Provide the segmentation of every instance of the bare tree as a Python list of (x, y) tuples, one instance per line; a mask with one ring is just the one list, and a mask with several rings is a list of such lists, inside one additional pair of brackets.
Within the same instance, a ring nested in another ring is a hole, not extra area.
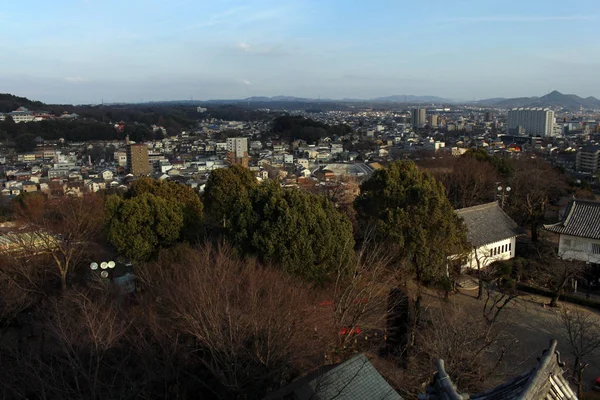
[(13, 253), (7, 253), (5, 252), (0, 259), (0, 319), (9, 322), (19, 315), (19, 314), (35, 305), (46, 296), (45, 279), (48, 273), (47, 262), (44, 258), (39, 256), (22, 254), (17, 256)]
[(421, 385), (431, 377), (431, 367), (438, 358), (445, 361), (447, 371), (452, 376), (453, 382), (463, 390), (472, 391), (478, 391), (488, 386), (490, 380), (499, 381), (504, 377), (498, 374), (498, 367), (504, 362), (506, 355), (513, 348), (514, 340), (503, 324), (496, 322), (490, 323), (484, 318), (467, 312), (456, 306), (446, 303), (442, 303), (439, 308), (431, 309), (429, 313), (429, 325), (424, 329), (418, 332), (418, 352), (415, 356), (412, 366), (416, 375), (411, 378), (413, 385), (417, 384)]
[(103, 203), (100, 196), (91, 194), (81, 197), (65, 197), (49, 199), (41, 195), (29, 196), (16, 206), (16, 219), (25, 228), (24, 232), (13, 236), (14, 243), (20, 252), (28, 254), (46, 254), (53, 260), (56, 274), (60, 277), (61, 288), (64, 292), (67, 287), (68, 277), (79, 263), (88, 256), (90, 248), (101, 232), (103, 227)]
[(259, 397), (267, 390), (277, 387), (288, 379), (293, 369), (292, 360), (296, 357), (297, 343), (301, 342), (304, 331), (303, 318), (308, 309), (307, 289), (287, 275), (275, 269), (258, 266), (254, 260), (239, 260), (228, 247), (214, 248), (207, 245), (196, 250), (179, 247), (167, 256), (165, 252), (158, 262), (139, 266), (137, 274), (145, 292), (146, 304), (157, 309), (156, 322), (168, 327), (172, 336), (190, 337), (189, 357), (202, 365), (222, 385), (223, 390), (213, 393), (217, 397)]
[(566, 190), (566, 178), (553, 168), (549, 163), (542, 159), (522, 158), (515, 163), (515, 170), (513, 175), (509, 182), (508, 182), (512, 189), (511, 194), (508, 198), (508, 211), (514, 219), (522, 224), (530, 224), (531, 230), (531, 238), (534, 243), (538, 240), (538, 226), (543, 219), (548, 205), (557, 200)]
[(455, 208), (464, 208), (494, 200), (496, 187), (496, 183), (500, 180), (496, 169), (491, 163), (484, 161), (480, 161), (472, 157), (460, 157), (455, 162), (450, 173), (443, 174), (441, 180), (445, 187), (448, 197), (453, 204)]
[(38, 332), (44, 332), (21, 351), (10, 350), (5, 353), (12, 357), (11, 365), (18, 373), (7, 389), (23, 397), (87, 399), (113, 398), (116, 393), (124, 396), (128, 384), (126, 370), (123, 365), (130, 361), (121, 346), (133, 320), (114, 298), (105, 283), (100, 283), (102, 290), (74, 289), (59, 297), (48, 299), (45, 306), (38, 310)]
[(491, 326), (496, 323), (501, 312), (512, 302), (519, 297), (517, 292), (509, 289), (505, 290), (500, 289), (496, 284), (487, 284), (485, 287), (486, 296), (483, 308), (483, 317), (487, 324)]
[(366, 335), (383, 333), (386, 319), (394, 304), (390, 303), (389, 293), (391, 289), (397, 286), (398, 280), (394, 272), (390, 268), (394, 258), (383, 246), (373, 243), (368, 235), (356, 257), (356, 261), (347, 265), (340, 266), (332, 289), (332, 298), (334, 330), (343, 332), (337, 336), (335, 348), (337, 352), (343, 352), (355, 338), (358, 331), (367, 329)]
[(586, 269), (585, 263), (577, 260), (565, 260), (555, 257), (537, 264), (538, 279), (539, 279), (551, 288), (553, 294), (549, 306), (552, 307), (557, 307), (560, 296), (563, 292), (568, 283), (577, 278), (581, 277)]
[(574, 363), (573, 376), (576, 380), (578, 385), (578, 398), (582, 398), (583, 374), (584, 369), (589, 366), (586, 360), (587, 357), (593, 354), (596, 350), (600, 348), (600, 318), (593, 313), (581, 307), (569, 306), (563, 308), (557, 317), (559, 325), (565, 333), (571, 354), (574, 358)]

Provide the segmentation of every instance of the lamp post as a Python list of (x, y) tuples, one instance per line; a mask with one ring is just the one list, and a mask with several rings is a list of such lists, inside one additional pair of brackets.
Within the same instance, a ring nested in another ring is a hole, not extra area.
[(505, 201), (509, 194), (511, 190), (511, 187), (509, 186), (504, 187), (499, 185), (497, 188), (498, 193), (497, 195), (501, 200), (501, 208), (503, 209), (505, 205)]
[(90, 269), (93, 271), (98, 271), (100, 268), (100, 276), (103, 278), (108, 278), (109, 276), (109, 270), (115, 268), (116, 264), (114, 261), (110, 261), (106, 262), (102, 262), (99, 264), (96, 262), (92, 262), (90, 265)]

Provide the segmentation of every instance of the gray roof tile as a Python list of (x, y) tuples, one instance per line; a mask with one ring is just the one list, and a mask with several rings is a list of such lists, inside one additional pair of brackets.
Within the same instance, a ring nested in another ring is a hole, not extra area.
[(484, 204), (466, 208), (455, 210), (456, 214), (462, 218), (467, 228), (467, 239), (474, 247), (478, 247), (516, 236), (522, 233), (519, 229), (517, 224), (501, 209), (497, 202), (492, 202)]
[(544, 225), (544, 229), (555, 233), (594, 239), (600, 239), (600, 202), (595, 201), (574, 199), (568, 205), (562, 221), (556, 224), (550, 225)]
[(340, 400), (402, 400), (401, 396), (391, 387), (372, 365), (364, 354), (359, 354), (337, 366), (329, 366), (294, 382), (287, 387), (266, 397), (268, 399), (323, 400), (329, 400), (333, 399)]

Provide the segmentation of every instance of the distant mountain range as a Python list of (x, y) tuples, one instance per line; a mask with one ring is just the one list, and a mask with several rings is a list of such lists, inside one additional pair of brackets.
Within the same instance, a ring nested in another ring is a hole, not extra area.
[[(581, 107), (589, 109), (600, 109), (600, 100), (592, 96), (584, 98), (573, 94), (562, 94), (557, 90), (540, 97), (492, 98), (468, 102), (455, 100), (434, 96), (396, 95), (366, 99), (347, 98), (341, 99), (322, 99), (306, 98), (280, 95), (271, 97), (259, 96), (250, 97), (243, 99), (226, 99), (202, 101), (196, 100), (166, 101), (159, 101), (144, 103), (151, 105), (194, 105), (217, 104), (251, 104), (267, 106), (279, 104), (280, 106), (289, 107), (293, 106), (304, 107), (322, 108), (326, 103), (333, 106), (338, 103), (340, 107), (347, 107), (349, 103), (368, 104), (388, 104), (392, 103), (405, 104), (469, 104), (484, 107), (504, 108), (525, 107), (547, 107), (562, 108), (574, 110)], [(40, 108), (48, 105), (41, 102), (31, 100), (9, 94), (0, 94), (0, 112), (9, 112), (20, 106), (31, 108)], [(123, 105), (128, 103), (119, 103)]]
[[(309, 103), (320, 102), (358, 102), (362, 103), (366, 102), (385, 103), (398, 103), (415, 104), (424, 103), (428, 104), (439, 103), (456, 103), (456, 101), (435, 96), (396, 95), (366, 99), (352, 98), (336, 99), (326, 98), (322, 99), (306, 98), (279, 95), (271, 97), (255, 96), (240, 100), (232, 100), (235, 101), (258, 102), (305, 102)], [(215, 100), (214, 101), (222, 102), (226, 100)]]
[(581, 107), (586, 108), (596, 109), (600, 108), (600, 100), (592, 96), (585, 98), (572, 94), (562, 94), (556, 90), (541, 97), (500, 98), (484, 99), (473, 103), (485, 106), (504, 108), (525, 107), (560, 107), (570, 109), (576, 109)]
[(577, 109), (581, 107), (591, 109), (600, 109), (600, 100), (594, 97), (583, 98), (573, 94), (562, 94), (556, 90), (541, 97), (493, 98), (470, 102), (460, 101), (434, 96), (396, 95), (366, 99), (345, 98), (343, 99), (316, 99), (287, 96), (261, 97), (251, 97), (240, 100), (218, 100), (214, 102), (252, 102), (261, 103), (284, 102), (307, 103), (327, 102), (356, 103), (391, 103), (414, 104), (475, 104), (487, 107), (507, 108), (522, 107), (554, 107), (570, 109)]

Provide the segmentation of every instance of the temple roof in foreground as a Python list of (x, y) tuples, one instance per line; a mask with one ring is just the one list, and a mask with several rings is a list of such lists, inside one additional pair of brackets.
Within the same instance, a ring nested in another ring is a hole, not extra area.
[(437, 372), (434, 377), (432, 384), (428, 386), (426, 394), (419, 395), (419, 399), (424, 400), (532, 400), (540, 399), (557, 400), (566, 400), (577, 399), (576, 395), (563, 375), (563, 364), (560, 360), (560, 354), (556, 349), (557, 341), (552, 339), (549, 349), (545, 350), (540, 358), (537, 366), (530, 371), (487, 391), (475, 394), (460, 393), (445, 370), (443, 359), (437, 361)]

